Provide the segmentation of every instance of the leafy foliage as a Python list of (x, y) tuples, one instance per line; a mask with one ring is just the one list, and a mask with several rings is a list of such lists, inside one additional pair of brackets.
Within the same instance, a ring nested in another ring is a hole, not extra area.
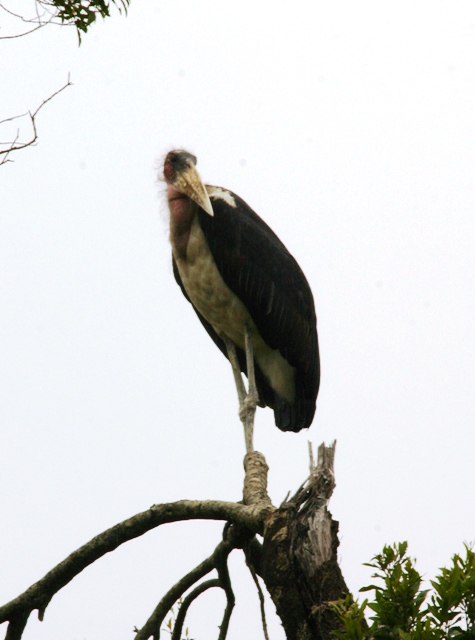
[(98, 15), (104, 18), (109, 17), (111, 4), (116, 5), (120, 13), (122, 10), (126, 13), (131, 0), (39, 0), (38, 3), (55, 10), (55, 15), (63, 24), (67, 24), (75, 26), (78, 33), (79, 41), (81, 41), (81, 32), (86, 33), (88, 29), (95, 21)]
[[(378, 640), (475, 640), (475, 551), (465, 545), (465, 558), (454, 554), (451, 567), (441, 569), (439, 575), (431, 582), (432, 590), (421, 590), (422, 578), (415, 568), (413, 560), (407, 554), (407, 542), (384, 547), (382, 553), (375, 556), (369, 566), (376, 570), (372, 577), (381, 581), (362, 588), (361, 592), (374, 591), (374, 599), (371, 603), (367, 598), (360, 604), (350, 596), (333, 604), (333, 608), (343, 626), (333, 634), (341, 640), (364, 640), (369, 637)], [(368, 608), (374, 614), (369, 618), (371, 625), (366, 622), (365, 613)]]

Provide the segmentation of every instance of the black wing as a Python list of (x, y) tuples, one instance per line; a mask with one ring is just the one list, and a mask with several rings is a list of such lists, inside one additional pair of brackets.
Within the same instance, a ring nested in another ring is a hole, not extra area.
[[(313, 297), (306, 278), (295, 260), (268, 225), (237, 195), (231, 194), (237, 204), (234, 208), (222, 198), (212, 197), (214, 218), (199, 208), (199, 221), (218, 269), (226, 284), (246, 306), (261, 336), (270, 347), (279, 350), (282, 355), (296, 370), (296, 399), (292, 405), (276, 395), (260, 370), (256, 376), (261, 399), (275, 410), (276, 425), (283, 430), (297, 431), (310, 426), (314, 416), (320, 377), (320, 369), (316, 320)], [(200, 318), (208, 332), (226, 356), (224, 345), (220, 339), (204, 319)], [(240, 358), (241, 369), (245, 372), (245, 359), (241, 351)]]

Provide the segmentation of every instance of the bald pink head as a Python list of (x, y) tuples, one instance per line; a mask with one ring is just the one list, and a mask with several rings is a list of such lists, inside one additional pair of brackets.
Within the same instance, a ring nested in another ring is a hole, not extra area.
[(175, 150), (169, 152), (165, 158), (163, 174), (168, 186), (167, 191), (168, 200), (179, 200), (181, 199), (177, 192), (183, 197), (187, 197), (197, 204), (212, 217), (214, 215), (209, 196), (203, 183), (196, 169), (197, 160), (195, 156), (184, 150)]

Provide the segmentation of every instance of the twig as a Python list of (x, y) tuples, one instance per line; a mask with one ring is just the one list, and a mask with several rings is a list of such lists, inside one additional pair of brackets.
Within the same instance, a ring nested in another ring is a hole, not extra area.
[(14, 17), (19, 19), (23, 22), (31, 24), (31, 23), (36, 24), (41, 21), (41, 17), (38, 11), (38, 4), (39, 3), (35, 2), (35, 9), (37, 17), (36, 19), (26, 18), (20, 14), (13, 11), (7, 7), (2, 3), (0, 3), (0, 8), (7, 13)]
[[(3, 164), (8, 162), (12, 162), (12, 161), (8, 159), (8, 152), (0, 162), (0, 166)], [(19, 138), (19, 130), (18, 128), (15, 137), (12, 142), (11, 145), (15, 145), (15, 144)]]
[(263, 551), (262, 544), (258, 541), (256, 537), (253, 537), (247, 544), (243, 546), (243, 550), (245, 554), (246, 563), (251, 566), (254, 572), (262, 577), (262, 557)]
[(315, 463), (313, 453), (313, 449), (312, 442), (308, 440), (309, 458), (309, 472), (311, 476), (314, 471), (315, 471)]
[(261, 617), (263, 629), (265, 640), (269, 640), (267, 625), (266, 621), (265, 606), (265, 601), (263, 592), (259, 583), (258, 578), (254, 569), (252, 565), (247, 562), (247, 565), (250, 571), (252, 577), (257, 588), (260, 603)]
[(145, 624), (137, 633), (134, 640), (148, 640), (152, 635), (155, 640), (160, 637), (160, 629), (164, 619), (177, 600), (190, 588), (199, 580), (209, 573), (215, 568), (214, 563), (214, 553), (188, 573), (172, 587), (169, 590), (161, 600)]
[(214, 560), (214, 564), (218, 574), (222, 588), (228, 593), (232, 593), (231, 583), (227, 564), (227, 560), (230, 553), (238, 544), (237, 540), (232, 535), (227, 538), (227, 546), (220, 544), (216, 549), (213, 555)]
[[(35, 1), (36, 18), (26, 18), (20, 14), (15, 13), (0, 2), (0, 8), (7, 13), (25, 23), (37, 25), (34, 28), (22, 33), (8, 36), (0, 36), (0, 40), (19, 38), (28, 35), (41, 28), (47, 25), (52, 24), (59, 26), (63, 26), (63, 22), (54, 22), (58, 14), (58, 11), (49, 12), (45, 10), (41, 16), (38, 11), (39, 3)], [(44, 19), (45, 14), (49, 16), (48, 18)], [(70, 26), (67, 22), (64, 26)]]
[(13, 39), (19, 38), (30, 34), (45, 26), (45, 25), (49, 23), (45, 23), (47, 22), (39, 24), (30, 30), (22, 33), (8, 36), (0, 36), (0, 40)]
[(29, 115), (33, 130), (33, 138), (28, 142), (16, 144), (18, 140), (19, 132), (11, 144), (8, 149), (0, 150), (0, 155), (4, 155), (4, 157), (0, 162), (0, 166), (8, 161), (8, 156), (14, 151), (23, 149), (35, 143), (37, 139), (38, 135), (37, 136), (36, 122), (35, 118), (43, 106), (68, 87), (72, 85), (70, 78), (70, 74), (68, 74), (68, 79), (66, 84), (45, 99), (33, 113), (29, 111), (26, 113), (1, 120), (0, 125), (13, 120)]
[(57, 95), (69, 86), (72, 86), (72, 82), (70, 80), (70, 73), (68, 73), (68, 79), (66, 84), (55, 92), (42, 102), (40, 106), (39, 106), (33, 114), (32, 116), (34, 119), (42, 107)]
[(181, 637), (183, 626), (186, 616), (188, 610), (193, 601), (210, 588), (219, 587), (223, 588), (219, 579), (210, 579), (200, 584), (183, 599), (177, 614), (171, 640), (181, 640)]
[(227, 595), (227, 604), (224, 613), (222, 621), (220, 627), (220, 632), (217, 640), (225, 640), (229, 626), (230, 619), (231, 617), (235, 602), (234, 599), (234, 593), (231, 598)]
[[(137, 633), (135, 640), (148, 640), (152, 635), (154, 640), (158, 640), (160, 636), (160, 629), (168, 612), (184, 593), (208, 573), (214, 569), (218, 571), (219, 585), (225, 591), (228, 602), (223, 620), (228, 624), (234, 603), (234, 595), (232, 591), (227, 565), (227, 558), (233, 549), (240, 548), (249, 541), (249, 535), (245, 536), (240, 528), (231, 526), (226, 522), (223, 533), (223, 539), (217, 546), (212, 555), (191, 571), (172, 587), (161, 600), (143, 627)], [(233, 603), (228, 612), (230, 599)]]
[(221, 585), (226, 594), (227, 602), (220, 628), (218, 640), (225, 640), (227, 633), (232, 612), (235, 605), (235, 598), (231, 583), (227, 561), (229, 553), (225, 553), (221, 550), (217, 551), (219, 552), (215, 553), (216, 567)]
[[(29, 112), (24, 112), (26, 113), (16, 115), (11, 117), (0, 120), (0, 125), (7, 122), (12, 121), (19, 118), (29, 115)], [(6, 143), (0, 143), (1, 144), (12, 144), (10, 143), (4, 142)]]

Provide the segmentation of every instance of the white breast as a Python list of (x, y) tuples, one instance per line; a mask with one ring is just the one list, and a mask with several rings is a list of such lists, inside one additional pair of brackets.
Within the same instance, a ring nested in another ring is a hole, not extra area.
[(248, 312), (243, 304), (224, 282), (216, 266), (196, 216), (193, 221), (187, 246), (186, 259), (176, 259), (178, 269), (184, 286), (193, 304), (220, 336), (225, 335), (241, 348), (244, 348), (244, 328), (247, 322), (253, 324)]
[(185, 289), (194, 306), (213, 327), (219, 336), (227, 336), (237, 346), (244, 350), (244, 332), (246, 324), (253, 328), (253, 343), (255, 359), (274, 390), (288, 401), (293, 401), (295, 394), (295, 371), (277, 350), (270, 349), (258, 332), (246, 307), (224, 282), (215, 264), (196, 215), (193, 220), (186, 252), (186, 258), (175, 257), (178, 270)]

